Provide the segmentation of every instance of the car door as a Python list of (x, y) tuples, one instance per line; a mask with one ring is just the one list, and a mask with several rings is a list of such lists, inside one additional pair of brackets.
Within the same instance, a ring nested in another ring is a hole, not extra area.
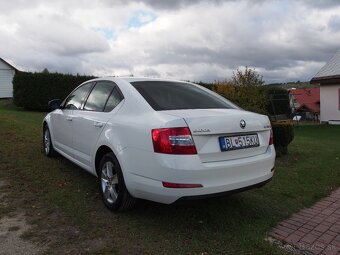
[(76, 160), (90, 168), (93, 157), (94, 157), (97, 141), (106, 124), (118, 109), (117, 105), (122, 101), (123, 97), (117, 86), (111, 81), (98, 81), (95, 85), (88, 97), (81, 111), (77, 111), (77, 114), (74, 114), (73, 124), (74, 130), (73, 136), (74, 156)]
[(66, 98), (62, 106), (62, 109), (57, 110), (51, 114), (51, 119), (53, 130), (53, 141), (55, 148), (68, 155), (72, 158), (74, 154), (73, 151), (73, 120), (75, 111), (78, 111), (82, 106), (89, 92), (93, 85), (93, 83), (86, 83), (75, 90)]

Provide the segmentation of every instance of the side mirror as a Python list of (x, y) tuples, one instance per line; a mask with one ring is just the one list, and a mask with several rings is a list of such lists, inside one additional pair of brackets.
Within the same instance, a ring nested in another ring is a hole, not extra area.
[(61, 109), (61, 100), (59, 99), (54, 99), (50, 101), (49, 100), (48, 105), (51, 110), (52, 111), (53, 111), (57, 109)]

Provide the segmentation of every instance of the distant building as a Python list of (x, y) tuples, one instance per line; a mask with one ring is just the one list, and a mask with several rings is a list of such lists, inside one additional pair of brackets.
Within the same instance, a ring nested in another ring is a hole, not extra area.
[(292, 110), (292, 112), (298, 115), (302, 116), (302, 119), (311, 120), (319, 120), (320, 114), (320, 88), (299, 88), (297, 89), (293, 88), (289, 90), (290, 100), (290, 106)]
[(13, 96), (13, 83), (12, 85), (13, 78), (16, 72), (18, 72), (18, 69), (17, 69), (13, 66), (1, 58), (0, 59), (0, 98), (12, 98)]
[(311, 78), (310, 84), (320, 84), (320, 121), (325, 122), (331, 124), (340, 124), (340, 49), (312, 79)]

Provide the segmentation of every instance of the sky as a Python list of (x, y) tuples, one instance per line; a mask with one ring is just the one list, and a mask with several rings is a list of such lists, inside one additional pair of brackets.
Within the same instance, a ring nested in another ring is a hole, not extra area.
[(213, 0), (207, 1), (199, 0), (66, 0), (45, 1), (41, 0), (0, 0), (0, 57), (24, 71), (42, 71), (45, 67), (51, 72), (75, 73), (99, 76), (125, 76), (129, 75), (209, 82), (229, 79), (235, 70), (251, 67), (260, 73), (266, 83), (310, 80), (340, 47), (340, 0)]

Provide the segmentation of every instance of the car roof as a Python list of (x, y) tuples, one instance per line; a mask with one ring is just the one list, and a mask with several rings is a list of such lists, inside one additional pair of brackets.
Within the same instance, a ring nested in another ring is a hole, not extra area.
[(187, 81), (183, 81), (171, 79), (158, 78), (142, 77), (122, 77), (108, 76), (106, 77), (102, 77), (94, 79), (93, 80), (93, 81), (104, 80), (119, 81), (124, 81), (130, 83), (130, 82), (145, 81), (158, 81), (175, 82), (179, 82), (188, 83)]

